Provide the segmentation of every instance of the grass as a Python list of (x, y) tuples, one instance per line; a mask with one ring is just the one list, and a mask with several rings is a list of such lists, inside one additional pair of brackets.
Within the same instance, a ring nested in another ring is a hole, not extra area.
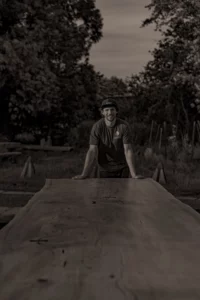
[[(40, 190), (44, 185), (47, 178), (70, 178), (75, 175), (79, 174), (82, 170), (82, 166), (84, 161), (85, 151), (79, 152), (71, 152), (64, 154), (56, 155), (54, 154), (50, 156), (44, 153), (40, 152), (34, 153), (27, 153), (23, 155), (18, 162), (13, 163), (12, 161), (5, 161), (1, 164), (0, 173), (0, 190), (13, 191), (21, 191), (36, 192)], [(31, 197), (30, 195), (14, 195), (0, 194), (0, 206), (14, 207), (21, 206), (25, 205)], [(27, 157), (31, 154), (35, 168), (36, 172), (31, 178), (27, 178), (21, 179), (20, 175), (27, 159)]]
[[(39, 189), (44, 185), (46, 178), (70, 178), (76, 174), (81, 172), (85, 154), (85, 151), (80, 152), (70, 152), (56, 156), (55, 155), (51, 156), (41, 152), (33, 153), (25, 153), (18, 163), (4, 162), (0, 170), (0, 190), (6, 189), (15, 190), (37, 191)], [(27, 158), (31, 154), (32, 158), (36, 171), (30, 179), (26, 178), (22, 179), (20, 177), (22, 170)]]
[(153, 174), (157, 166), (160, 161), (163, 163), (164, 169), (165, 174), (167, 179), (167, 183), (164, 187), (176, 196), (180, 195), (183, 193), (192, 193), (190, 194), (199, 193), (200, 195), (200, 166), (198, 161), (194, 161), (190, 160), (186, 161), (182, 160), (177, 157), (177, 160), (173, 161), (168, 159), (164, 159), (163, 155), (155, 155), (150, 159), (144, 159), (142, 155), (141, 157), (136, 156), (136, 165), (138, 172), (147, 177), (152, 177)]
[[(46, 178), (70, 178), (77, 174), (80, 174), (82, 170), (87, 149), (82, 149), (84, 150), (70, 152), (63, 154), (47, 154), (44, 152), (28, 152), (24, 154), (20, 161), (14, 163), (12, 162), (6, 161), (1, 164), (0, 175), (0, 190), (25, 191), (35, 192), (41, 189), (45, 182)], [(175, 163), (169, 160), (164, 160), (164, 168), (168, 183), (165, 187), (174, 194), (180, 194), (182, 190), (200, 190), (200, 168), (196, 162), (185, 163), (180, 161)], [(146, 177), (152, 177), (159, 160), (158, 157), (153, 159), (146, 160), (140, 153), (136, 157), (136, 168), (138, 172)], [(21, 180), (20, 176), (25, 162), (29, 155), (31, 155), (36, 171), (30, 179), (26, 178)], [(1, 200), (2, 195), (0, 195)]]

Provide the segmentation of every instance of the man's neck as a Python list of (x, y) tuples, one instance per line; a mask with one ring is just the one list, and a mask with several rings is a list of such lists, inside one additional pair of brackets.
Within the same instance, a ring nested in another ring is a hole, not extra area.
[(105, 119), (105, 123), (107, 127), (114, 127), (116, 123), (116, 118), (112, 121), (111, 122)]

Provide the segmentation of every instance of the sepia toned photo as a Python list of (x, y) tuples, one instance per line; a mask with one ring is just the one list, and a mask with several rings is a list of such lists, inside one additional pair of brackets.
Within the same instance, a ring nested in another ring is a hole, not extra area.
[(200, 240), (200, 0), (15, 0), (0, 0), (0, 300), (200, 300), (200, 260), (199, 256)]

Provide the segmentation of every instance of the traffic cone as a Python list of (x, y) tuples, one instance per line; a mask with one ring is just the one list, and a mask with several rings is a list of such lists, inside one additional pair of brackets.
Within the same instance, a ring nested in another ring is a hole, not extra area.
[(160, 162), (157, 166), (155, 171), (152, 177), (152, 179), (160, 183), (161, 184), (166, 184), (167, 180), (166, 181), (166, 176), (164, 170), (163, 164), (161, 163)]
[(33, 158), (29, 157), (29, 160), (27, 173), (27, 177), (30, 178), (32, 177), (32, 173), (36, 174), (35, 173), (35, 168), (33, 164), (32, 159)]
[(155, 171), (152, 177), (153, 180), (158, 181), (159, 175), (159, 170), (158, 166), (157, 166)]
[(20, 176), (22, 178), (24, 178), (26, 175), (29, 179), (30, 178), (32, 177), (32, 173), (36, 174), (35, 173), (35, 168), (33, 163), (32, 160), (31, 156), (30, 155), (25, 163), (24, 167)]
[(26, 161), (20, 176), (22, 178), (24, 178), (26, 174), (28, 166), (29, 161), (29, 157), (27, 160), (28, 161)]
[(158, 181), (160, 184), (166, 184), (167, 182), (164, 170), (163, 165), (162, 168), (161, 167)]

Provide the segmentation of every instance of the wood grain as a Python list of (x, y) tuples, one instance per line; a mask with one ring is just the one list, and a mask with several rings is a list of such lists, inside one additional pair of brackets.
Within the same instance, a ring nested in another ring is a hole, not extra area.
[(7, 300), (19, 299), (24, 300), (101, 300), (140, 300), (195, 300), (200, 299), (200, 258), (199, 254), (200, 238), (200, 217), (198, 213), (175, 198), (157, 183), (150, 179), (141, 180), (125, 179), (90, 179), (79, 181), (67, 179), (47, 180), (45, 187), (39, 193), (35, 194), (29, 202), (16, 216), (9, 224), (0, 231), (0, 299)]
[(5, 224), (11, 221), (20, 210), (22, 208), (18, 207), (0, 207), (0, 224)]

